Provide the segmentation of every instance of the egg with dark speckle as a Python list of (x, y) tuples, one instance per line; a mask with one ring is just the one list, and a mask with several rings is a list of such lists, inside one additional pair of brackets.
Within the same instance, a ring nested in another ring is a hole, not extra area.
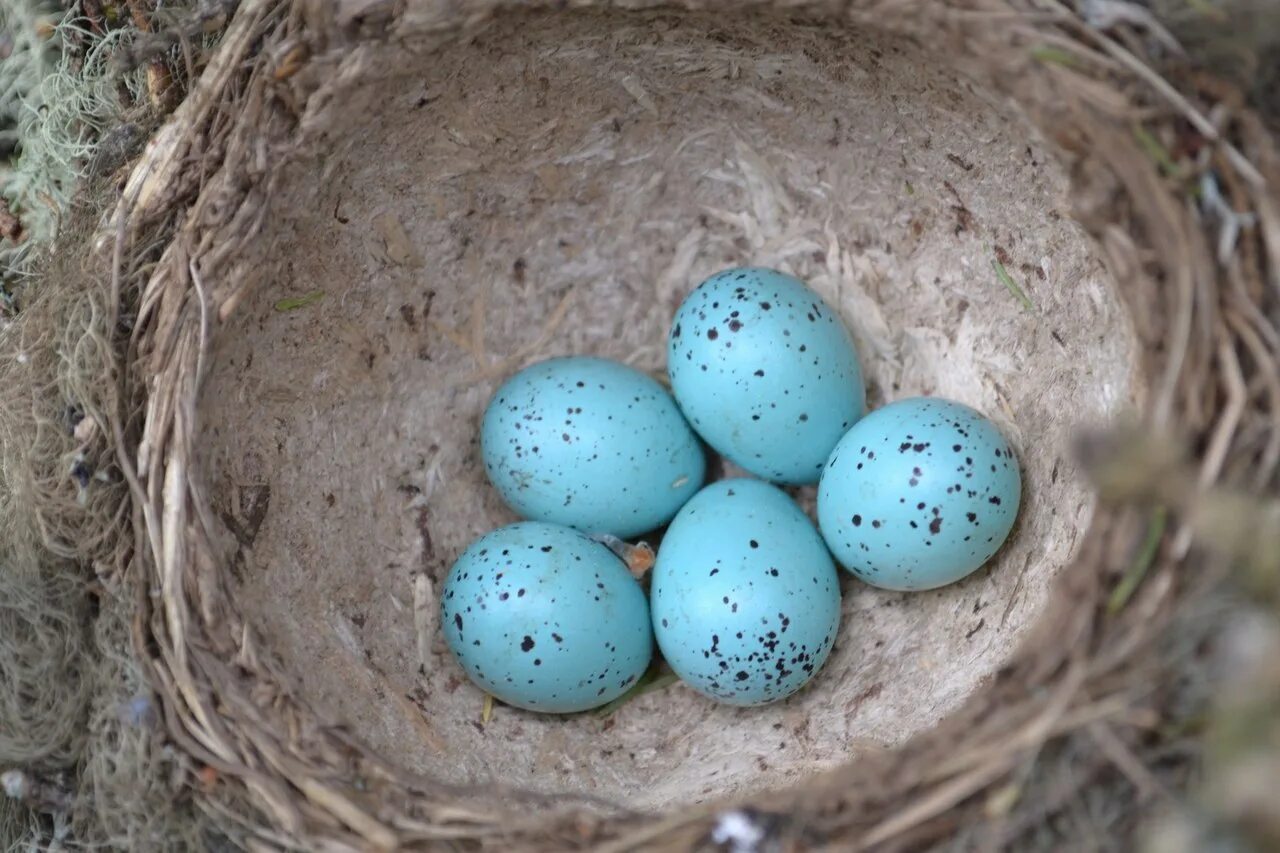
[(939, 398), (910, 398), (887, 405), (864, 417), (836, 446), (823, 472), (818, 495), (818, 518), (823, 537), (839, 562), (854, 575), (873, 586), (896, 590), (928, 590), (958, 581), (984, 565), (1000, 548), (1014, 525), (1021, 499), (1021, 479), (1017, 460), (1000, 430), (986, 417), (966, 405)]
[(656, 380), (626, 365), (592, 356), (549, 359), (518, 371), (497, 390), (485, 413), (481, 429), (482, 455), (489, 478), (508, 505), (525, 518), (562, 524), (590, 533), (605, 533), (626, 539), (666, 524), (702, 484), (705, 471), (704, 451), (670, 394)]
[(441, 591), (442, 627), (448, 646), (473, 683), (509, 705), (541, 712), (568, 713), (600, 706), (625, 693), (647, 669), (652, 655), (653, 638), (648, 605), (643, 590), (621, 561), (607, 547), (570, 528), (541, 522), (519, 522), (490, 532), (470, 545), (453, 565)]
[(816, 483), (835, 442), (865, 413), (865, 390), (861, 368), (851, 337), (836, 312), (798, 278), (765, 268), (737, 268), (718, 273), (700, 284), (679, 306), (669, 335), (668, 368), (675, 397), (692, 426), (718, 452), (755, 475), (781, 484)]
[(673, 521), (662, 542), (652, 574), (651, 605), (655, 636), (663, 654), (677, 675), (696, 690), (722, 702), (743, 706), (758, 705), (782, 699), (803, 687), (823, 665), (835, 641), (840, 619), (840, 594), (837, 571), (815, 527), (791, 498), (775, 487), (757, 480), (731, 479), (710, 484), (687, 503)]

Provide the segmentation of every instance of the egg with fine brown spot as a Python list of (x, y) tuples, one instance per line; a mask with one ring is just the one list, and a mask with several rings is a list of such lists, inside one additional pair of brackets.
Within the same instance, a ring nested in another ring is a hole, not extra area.
[(837, 571), (815, 527), (790, 497), (774, 486), (756, 480), (733, 479), (716, 482), (695, 495), (673, 520), (662, 542), (652, 576), (651, 605), (655, 637), (671, 668), (694, 689), (729, 705), (758, 705), (782, 699), (802, 688), (821, 669), (835, 642), (840, 616), (840, 594)]
[(967, 405), (939, 398), (911, 398), (889, 404), (864, 417), (837, 445), (824, 469), (818, 492), (818, 518), (822, 534), (835, 557), (847, 570), (870, 585), (897, 590), (928, 590), (954, 582), (980, 568), (999, 550), (1013, 528), (1021, 500), (1021, 478), (1016, 457), (1001, 431), (988, 419)]
[(569, 713), (603, 705), (626, 692), (648, 668), (653, 648), (652, 630), (644, 591), (622, 563), (607, 547), (570, 528), (539, 522), (519, 522), (490, 532), (470, 545), (452, 566), (441, 591), (441, 622), (444, 639), (457, 662), (476, 685), (509, 705), (540, 712)]
[(678, 309), (668, 339), (668, 368), (676, 400), (694, 429), (717, 451), (754, 475), (779, 484), (816, 483), (830, 450), (865, 411), (865, 392), (861, 368), (851, 336), (836, 311), (802, 281), (781, 272), (762, 268), (735, 268), (713, 275), (691, 292)]
[(703, 483), (706, 462), (701, 446), (669, 393), (653, 378), (624, 364), (599, 358), (581, 356), (551, 359), (528, 366), (508, 379), (495, 393), (484, 414), (481, 431), (482, 456), (489, 478), (508, 505), (525, 518), (566, 525), (588, 533), (602, 533), (625, 538), (644, 533), (666, 524)]

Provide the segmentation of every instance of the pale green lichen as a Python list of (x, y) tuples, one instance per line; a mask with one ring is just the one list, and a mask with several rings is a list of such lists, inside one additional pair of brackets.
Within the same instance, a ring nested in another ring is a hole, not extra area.
[(0, 6), (0, 56), (4, 57), (0, 64), (0, 150), (9, 152), (16, 148), (18, 141), (17, 124), (23, 101), (57, 65), (51, 42), (41, 36), (42, 27), (50, 23), (52, 11), (48, 3), (41, 0), (12, 0)]
[(121, 73), (112, 62), (113, 55), (133, 33), (128, 28), (96, 33), (74, 8), (63, 14), (44, 0), (13, 0), (0, 5), (0, 33), (10, 54), (0, 65), (0, 140), (10, 159), (0, 163), (0, 197), (21, 223), (25, 236), (22, 242), (0, 241), (0, 284), (7, 289), (28, 274), (34, 251), (52, 240), (85, 175), (100, 138), (122, 119), (121, 93), (134, 100), (142, 92), (142, 76), (140, 72)]

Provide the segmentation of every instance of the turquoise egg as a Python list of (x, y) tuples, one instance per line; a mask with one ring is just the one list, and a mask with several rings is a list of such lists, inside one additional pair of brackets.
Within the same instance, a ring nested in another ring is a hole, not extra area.
[(688, 502), (672, 522), (662, 542), (652, 574), (651, 605), (656, 641), (676, 674), (697, 691), (732, 705), (758, 705), (782, 699), (803, 687), (823, 665), (836, 639), (840, 616), (840, 593), (836, 568), (813, 524), (790, 498), (776, 487), (756, 480), (730, 479), (709, 485)]
[(452, 567), (441, 591), (442, 622), (446, 643), (470, 679), (478, 686), (507, 704), (530, 710), (557, 713), (581, 711), (607, 703), (629, 689), (649, 666), (654, 646), (649, 609), (643, 590), (621, 562), (607, 547), (570, 528), (541, 522), (519, 522), (490, 532), (470, 545)]
[(914, 398), (891, 403), (864, 417), (837, 445), (824, 470), (818, 491), (818, 518), (822, 534), (838, 561), (858, 578), (872, 585), (895, 590), (928, 590), (957, 581), (979, 568), (997, 552), (1013, 527), (1021, 499), (1021, 480), (1016, 458), (999, 429), (980, 413), (962, 404), (938, 398)]
[(651, 377), (619, 363), (589, 356), (549, 359), (519, 371), (497, 390), (484, 415), (481, 434), (483, 460), (490, 480), (505, 500), (522, 517), (566, 525), (590, 533), (606, 533), (625, 539), (665, 525), (702, 484), (706, 469), (703, 449), (668, 392)]
[(799, 279), (764, 268), (739, 268), (721, 272), (704, 281), (684, 300), (677, 312), (669, 336), (668, 368), (675, 397), (688, 420), (711, 447), (746, 470), (762, 478), (785, 484), (816, 483), (829, 454), (841, 437), (865, 412), (865, 389), (860, 365), (851, 337), (835, 311)]

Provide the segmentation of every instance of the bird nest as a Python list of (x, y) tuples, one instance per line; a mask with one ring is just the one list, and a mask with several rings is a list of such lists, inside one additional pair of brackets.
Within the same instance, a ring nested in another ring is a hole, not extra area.
[[(1141, 61), (1144, 42), (1114, 38), (1052, 1), (667, 3), (301, 2), (245, 0), (192, 90), (134, 167), (88, 253), (108, 275), (92, 293), (50, 306), (100, 332), (80, 361), (97, 365), (99, 386), (56, 387), (81, 408), (43, 455), (110, 473), (69, 500), (61, 480), (43, 490), (45, 538), (74, 516), (92, 533), (131, 512), (133, 530), (64, 547), (65, 558), (92, 556), (113, 634), (154, 694), (167, 761), (196, 810), (243, 846), (345, 850), (436, 844), (521, 849), (912, 847), (953, 834), (977, 843), (1018, 844), (1085, 787), (1128, 779), (1122, 803), (1162, 785), (1143, 760), (1167, 709), (1183, 702), (1168, 637), (1207, 573), (1171, 495), (1157, 508), (1100, 502), (1082, 461), (1120, 497), (1152, 499), (1147, 475), (1176, 464), (1144, 444), (1071, 448), (1080, 427), (1124, 419), (1192, 441), (1197, 488), (1223, 480), (1264, 490), (1280, 458), (1276, 365), (1277, 159), (1259, 122), (1239, 106), (1208, 115)], [(872, 405), (919, 393), (959, 398), (994, 417), (1018, 450), (1027, 493), (1018, 528), (990, 566), (958, 585), (923, 594), (888, 593), (845, 579), (841, 637), (815, 684), (785, 702), (753, 710), (714, 705), (678, 684), (649, 690), (599, 712), (552, 718), (491, 704), (448, 657), (436, 624), (439, 587), (450, 564), (475, 536), (513, 519), (484, 481), (477, 420), (498, 381), (547, 355), (594, 353), (662, 374), (665, 330), (683, 294), (711, 272), (742, 263), (779, 267), (804, 278), (844, 315), (864, 361)]]

